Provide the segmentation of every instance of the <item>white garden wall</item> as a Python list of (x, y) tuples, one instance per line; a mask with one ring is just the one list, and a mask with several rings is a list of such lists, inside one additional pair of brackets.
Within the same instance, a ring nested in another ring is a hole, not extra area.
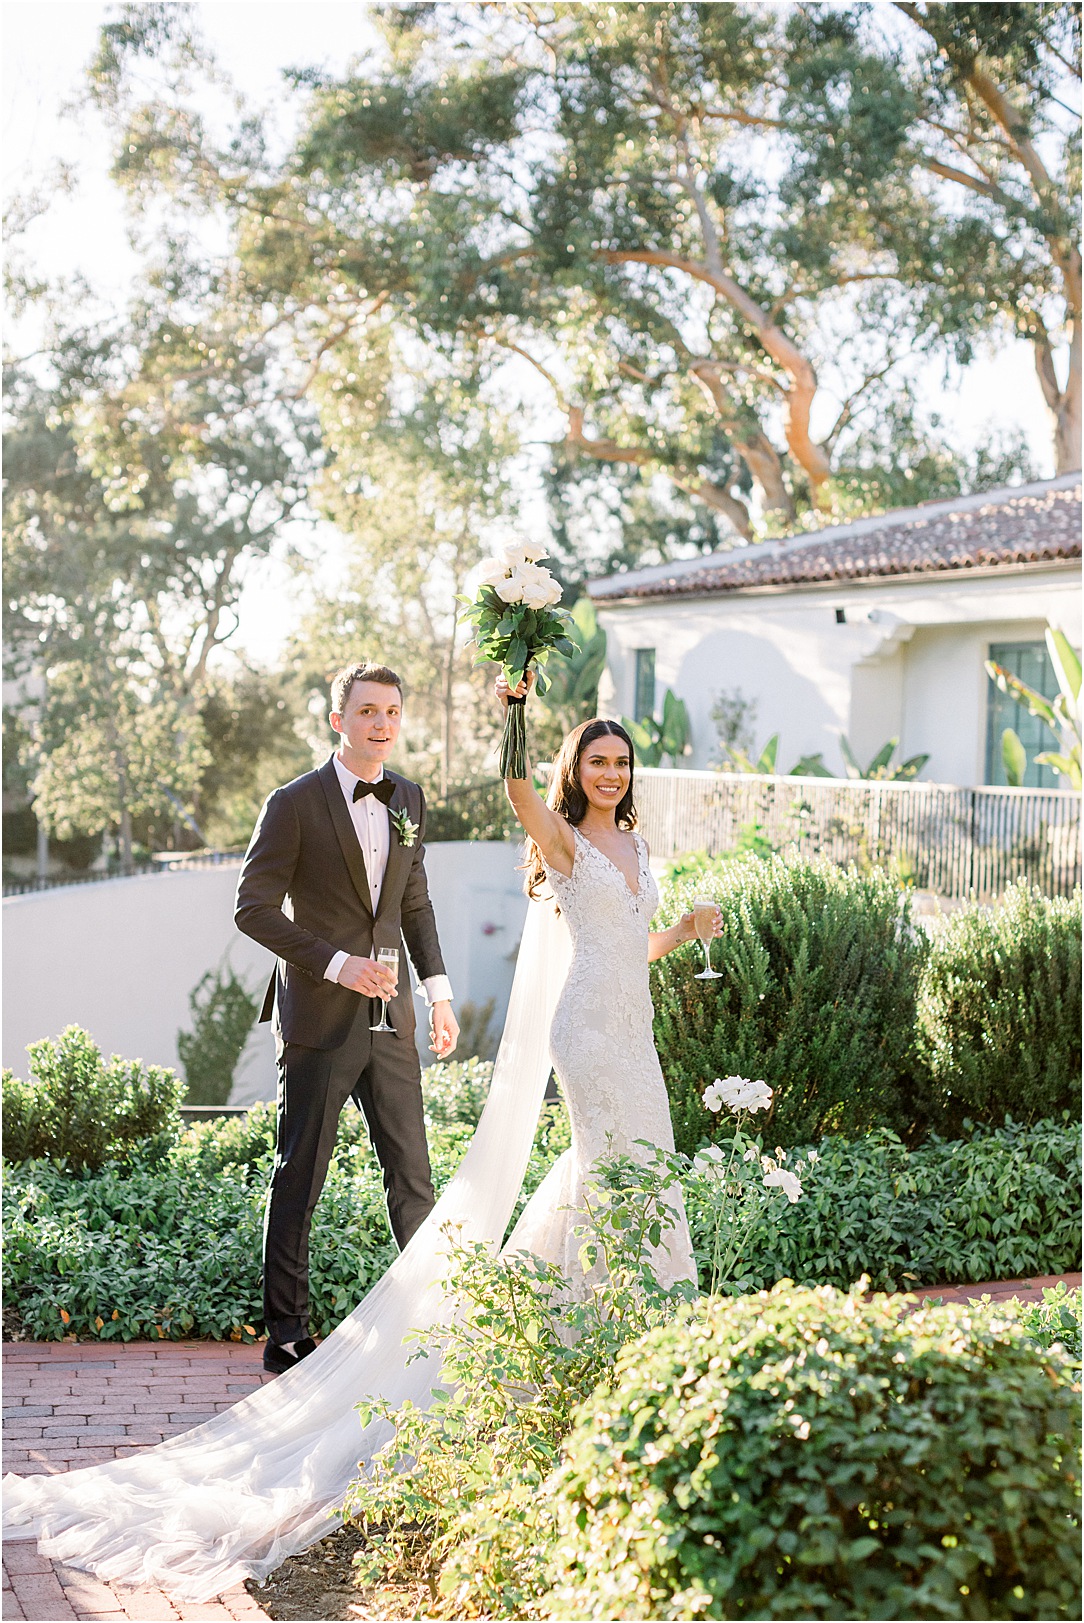
[[(176, 1032), (190, 1027), (189, 994), (205, 971), (228, 959), (247, 984), (261, 995), (273, 964), (271, 955), (235, 930), (232, 915), (239, 863), (55, 888), (4, 899), (3, 1064), (26, 1075), (25, 1045), (76, 1023), (86, 1028), (106, 1053), (177, 1067)], [(427, 847), (426, 864), (444, 954), (458, 1004), (495, 999), (498, 1024), (506, 1006), (526, 905), (516, 867), (520, 851), (510, 843), (446, 842)], [(241, 1103), (275, 1096), (274, 1050), (269, 1026), (257, 1027), (239, 1066), (232, 1102)], [(418, 999), (420, 1049), (427, 1060), (424, 1006)]]

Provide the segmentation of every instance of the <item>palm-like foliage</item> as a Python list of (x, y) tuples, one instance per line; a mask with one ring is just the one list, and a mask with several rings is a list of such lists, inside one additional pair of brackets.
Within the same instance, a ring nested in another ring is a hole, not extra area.
[[(1045, 635), (1047, 646), (1059, 686), (1059, 694), (1053, 699), (1048, 699), (1000, 665), (987, 660), (985, 669), (1000, 690), (1013, 698), (1047, 726), (1058, 741), (1059, 748), (1035, 756), (1037, 763), (1049, 766), (1057, 773), (1068, 778), (1073, 788), (1079, 791), (1082, 786), (1082, 738), (1079, 700), (1082, 673), (1080, 660), (1063, 633), (1048, 627)], [(1023, 744), (1013, 729), (1009, 728), (1003, 732), (1002, 753), (1009, 784), (1020, 786), (1026, 767), (1026, 754)]]
[(686, 704), (667, 689), (663, 704), (662, 722), (648, 716), (637, 722), (623, 716), (622, 724), (632, 739), (639, 766), (659, 767), (668, 756), (674, 766), (678, 765), (681, 757), (690, 752), (690, 726)]

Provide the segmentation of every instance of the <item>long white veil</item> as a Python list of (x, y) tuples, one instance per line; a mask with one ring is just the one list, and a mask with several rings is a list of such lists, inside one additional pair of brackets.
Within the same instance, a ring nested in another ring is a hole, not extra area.
[[(5, 1477), (5, 1536), (39, 1539), (42, 1552), (114, 1582), (158, 1586), (182, 1599), (203, 1602), (246, 1577), (263, 1578), (286, 1558), (335, 1528), (334, 1511), (359, 1469), (389, 1437), (389, 1428), (379, 1420), (363, 1431), (353, 1407), (366, 1395), (426, 1405), (437, 1372), (425, 1358), (408, 1365), (404, 1338), (410, 1330), (440, 1325), (455, 1309), (442, 1283), (448, 1267), (445, 1225), (457, 1225), (464, 1240), (500, 1243), (521, 1187), (549, 1074), (549, 1030), (571, 957), (570, 935), (550, 903), (533, 903), (528, 910), (504, 1031), (485, 1108), (464, 1159), (426, 1222), (353, 1313), (304, 1362), (213, 1419), (138, 1455), (59, 1476)], [(546, 1204), (553, 1198), (550, 1178), (533, 1200)], [(530, 1204), (516, 1231), (530, 1229)]]

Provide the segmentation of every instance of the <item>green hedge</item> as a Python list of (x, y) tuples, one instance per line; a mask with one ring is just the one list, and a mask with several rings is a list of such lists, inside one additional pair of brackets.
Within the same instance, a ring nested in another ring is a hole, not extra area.
[(704, 982), (693, 978), (703, 962), (698, 942), (652, 965), (655, 1037), (669, 1091), (677, 1148), (692, 1154), (709, 1131), (712, 1119), (700, 1103), (703, 1089), (712, 1079), (733, 1074), (766, 1080), (777, 1092), (765, 1131), (767, 1141), (785, 1146), (814, 1141), (828, 1132), (857, 1136), (880, 1124), (906, 1133), (914, 1121), (913, 1074), (918, 977), (929, 948), (925, 936), (910, 921), (908, 900), (885, 873), (844, 870), (824, 860), (747, 859), (722, 861), (667, 888), (658, 914), (662, 925), (681, 915), (697, 894), (711, 894), (723, 910), (723, 934), (712, 955), (722, 979)]
[(736, 1074), (765, 1080), (777, 1091), (764, 1136), (784, 1148), (832, 1134), (858, 1138), (874, 1127), (891, 1128), (913, 1143), (932, 1130), (945, 1135), (965, 1134), (964, 1121), (993, 1127), (1010, 1119), (1029, 1122), (1079, 1110), (1081, 1058), (1081, 898), (1051, 900), (1024, 884), (1012, 886), (996, 907), (969, 906), (945, 922), (930, 940), (911, 920), (909, 898), (886, 873), (843, 870), (823, 860), (735, 857), (699, 861), (664, 887), (658, 920), (671, 923), (699, 893), (712, 895), (723, 910), (724, 934), (712, 951), (719, 981), (696, 980), (702, 961), (699, 943), (679, 950), (651, 966), (656, 1040), (669, 1092), (677, 1147), (691, 1154), (713, 1130), (713, 1119), (702, 1106), (702, 1090), (713, 1078)]
[[(92, 1171), (45, 1158), (5, 1167), (4, 1227), (9, 1299), (34, 1339), (61, 1339), (66, 1332), (104, 1340), (196, 1336), (248, 1339), (263, 1332), (259, 1278), (265, 1196), (273, 1162), (274, 1107), (261, 1104), (244, 1117), (201, 1123), (169, 1144)], [(388, 1229), (380, 1170), (370, 1149), (360, 1113), (348, 1106), (341, 1117), (336, 1151), (314, 1219), (311, 1254), (313, 1333), (323, 1335), (348, 1314), (397, 1254)], [(430, 1127), (431, 1161), (438, 1192), (452, 1175), (469, 1142), (492, 1067), (475, 1061), (427, 1068), (424, 1086), (436, 1120)], [(567, 1120), (562, 1113), (546, 1110), (516, 1213), (569, 1141)]]
[(134, 1152), (141, 1156), (165, 1151), (181, 1131), (177, 1108), (183, 1088), (173, 1071), (113, 1056), (107, 1063), (88, 1032), (71, 1025), (58, 1037), (29, 1045), (30, 1081), (22, 1081), (5, 1069), (2, 1080), (4, 1155), (15, 1162), (47, 1157), (62, 1158), (72, 1167), (94, 1169)]
[[(108, 1339), (163, 1335), (250, 1336), (261, 1329), (259, 1266), (264, 1199), (272, 1161), (274, 1109), (260, 1105), (245, 1118), (200, 1124), (162, 1155), (81, 1173), (44, 1160), (6, 1169), (5, 1231), (10, 1299), (35, 1339), (54, 1339), (68, 1332)], [(912, 1152), (883, 1130), (860, 1141), (822, 1140), (816, 1165), (803, 1171), (804, 1193), (797, 1205), (782, 1205), (775, 1225), (754, 1230), (746, 1247), (739, 1284), (753, 1290), (786, 1278), (846, 1287), (863, 1274), (884, 1290), (1068, 1271), (1080, 1265), (1079, 1129), (1065, 1121), (1025, 1128), (1015, 1123), (965, 1141), (930, 1140)], [(338, 1146), (314, 1222), (312, 1252), (314, 1326), (322, 1335), (348, 1313), (396, 1254), (387, 1230), (380, 1176), (358, 1113), (348, 1108), (341, 1121)], [(433, 1109), (450, 1118), (430, 1125), (431, 1156), (438, 1189), (451, 1175), (470, 1139), (486, 1067), (430, 1067)], [(569, 1140), (567, 1116), (547, 1110), (520, 1200), (520, 1207)], [(689, 1217), (706, 1287), (709, 1268), (711, 1209), (690, 1198)]]
[(612, 1382), (585, 1403), (556, 1480), (560, 1540), (550, 1563), (556, 1581), (546, 1607), (554, 1618), (1080, 1618), (1078, 1390), (1071, 1361), (1059, 1347), (1040, 1353), (1013, 1316), (986, 1309), (932, 1306), (903, 1316), (892, 1302), (786, 1286), (766, 1295), (700, 1304), (623, 1349)]
[[(781, 1207), (774, 1226), (754, 1228), (745, 1247), (738, 1284), (745, 1290), (763, 1289), (786, 1277), (804, 1284), (829, 1284), (845, 1289), (865, 1273), (876, 1290), (907, 1290), (920, 1286), (988, 1281), (1079, 1269), (1081, 1247), (1080, 1126), (1064, 1118), (1027, 1127), (1012, 1121), (995, 1130), (974, 1130), (968, 1139), (946, 1141), (933, 1136), (911, 1151), (884, 1128), (856, 1141), (828, 1137), (819, 1143), (817, 1162), (802, 1169), (803, 1195), (798, 1203)], [(689, 1218), (707, 1289), (711, 1208), (689, 1201)]]
[(919, 1003), (919, 1052), (929, 1077), (927, 1114), (944, 1131), (955, 1132), (965, 1116), (993, 1124), (1010, 1117), (1028, 1122), (1079, 1109), (1081, 1068), (1081, 898), (1050, 900), (1022, 883), (1011, 887), (997, 909), (968, 908), (952, 916), (936, 935), (922, 978)]

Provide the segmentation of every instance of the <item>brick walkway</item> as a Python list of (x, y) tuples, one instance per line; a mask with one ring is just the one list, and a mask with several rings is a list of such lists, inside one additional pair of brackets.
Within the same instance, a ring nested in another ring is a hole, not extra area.
[[(4, 1346), (4, 1466), (20, 1474), (54, 1472), (119, 1458), (189, 1427), (226, 1408), (264, 1381), (260, 1346), (198, 1342), (108, 1344), (96, 1343), (9, 1343)], [(31, 1543), (11, 1543), (4, 1552), (3, 1617), (37, 1623), (74, 1619), (165, 1623), (169, 1620), (261, 1620), (268, 1616), (240, 1585), (207, 1605), (173, 1602), (161, 1590), (114, 1588), (72, 1568), (40, 1556)], [(1063, 1280), (1070, 1287), (1081, 1286), (1080, 1273), (985, 1284), (930, 1288), (921, 1295), (960, 1303), (988, 1293), (993, 1300), (1040, 1300), (1042, 1289)]]
[[(57, 1472), (119, 1458), (187, 1429), (229, 1406), (269, 1378), (262, 1371), (262, 1346), (197, 1341), (158, 1343), (9, 1343), (4, 1345), (4, 1468), (23, 1475)], [(240, 1585), (207, 1604), (174, 1602), (158, 1589), (110, 1587), (86, 1573), (41, 1556), (31, 1542), (11, 1542), (5, 1547), (3, 1565), (3, 1617), (39, 1623), (74, 1619), (165, 1623), (180, 1619), (261, 1620), (268, 1616)]]

